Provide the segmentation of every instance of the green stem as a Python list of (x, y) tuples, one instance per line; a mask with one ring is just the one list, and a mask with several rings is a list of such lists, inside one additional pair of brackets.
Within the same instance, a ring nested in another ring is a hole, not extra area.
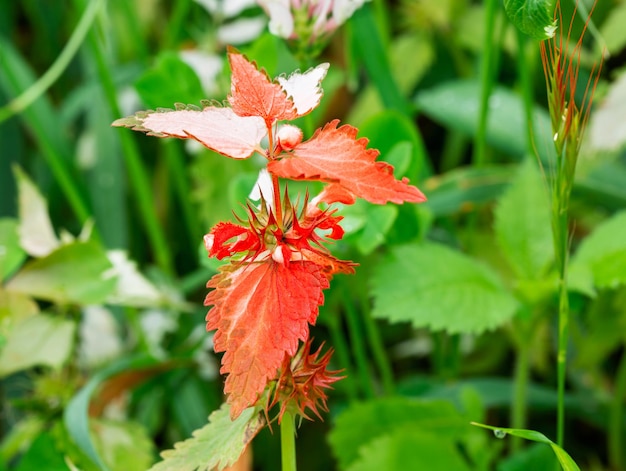
[(46, 91), (59, 77), (69, 64), (83, 42), (98, 12), (106, 0), (95, 0), (88, 3), (76, 28), (64, 48), (50, 68), (31, 86), (16, 98), (0, 109), (0, 123), (12, 116), (22, 111), (30, 105)]
[[(132, 188), (139, 208), (140, 216), (147, 232), (148, 240), (155, 254), (156, 262), (163, 271), (170, 273), (174, 272), (171, 254), (163, 230), (160, 225), (154, 209), (152, 192), (150, 186), (148, 173), (142, 161), (137, 146), (130, 133), (120, 132), (119, 134)], [(101, 47), (94, 35), (89, 35), (88, 39), (92, 54), (95, 60), (100, 80), (109, 106), (114, 116), (122, 116), (117, 100), (116, 91), (110, 70)]]
[(387, 395), (392, 395), (395, 390), (394, 378), (390, 362), (382, 341), (379, 329), (371, 315), (371, 312), (367, 306), (363, 306), (363, 317), (366, 334), (374, 360), (381, 375), (382, 383), (384, 391)]
[(349, 330), (350, 339), (352, 347), (352, 351), (356, 361), (356, 365), (362, 388), (363, 388), (367, 397), (370, 398), (375, 397), (375, 393), (369, 368), (367, 356), (360, 325), (359, 318), (352, 300), (348, 300), (344, 303), (344, 307)]
[(484, 7), (485, 9), (485, 34), (483, 40), (483, 54), (481, 64), (481, 94), (478, 125), (476, 136), (474, 141), (473, 164), (476, 166), (484, 166), (487, 160), (486, 153), (486, 141), (489, 100), (494, 84), (494, 66), (495, 50), (493, 42), (494, 38), (494, 30), (496, 11), (499, 3), (495, 0), (486, 0)]
[(532, 77), (528, 59), (527, 58), (527, 37), (520, 29), (516, 28), (517, 36), (517, 72), (519, 77), (522, 97), (523, 101), (527, 136), (527, 155), (533, 155), (533, 109), (534, 105), (533, 98)]
[(558, 385), (557, 390), (558, 397), (557, 410), (557, 444), (562, 447), (564, 442), (564, 425), (565, 417), (564, 402), (566, 375), (567, 357), (567, 348), (569, 337), (569, 303), (566, 279), (564, 275), (560, 280), (559, 287), (559, 314), (558, 337), (557, 368), (557, 381)]
[(191, 0), (178, 0), (173, 3), (174, 7), (173, 12), (171, 13), (167, 28), (164, 37), (162, 49), (169, 49), (174, 48), (178, 35), (184, 24), (184, 20), (190, 9), (191, 5)]
[[(329, 313), (327, 323), (332, 340), (334, 348), (339, 360), (339, 364), (349, 372), (352, 368), (349, 352), (348, 343), (339, 322), (338, 313), (334, 312)], [(347, 386), (348, 397), (353, 401), (358, 400), (358, 391), (353, 376), (347, 373), (343, 381)]]
[(615, 381), (615, 388), (610, 406), (608, 437), (608, 452), (611, 468), (617, 470), (624, 470), (624, 460), (623, 449), (624, 445), (623, 416), (623, 404), (626, 397), (626, 352), (624, 352), (621, 357)]
[(281, 451), (282, 471), (296, 471), (296, 458), (295, 435), (295, 417), (289, 412), (285, 412), (280, 423), (281, 441)]
[(192, 204), (190, 196), (192, 193), (187, 174), (185, 164), (185, 159), (178, 142), (169, 140), (171, 141), (162, 141), (166, 157), (168, 169), (173, 181), (175, 192), (182, 211), (182, 215), (189, 234), (191, 247), (195, 247), (199, 242), (203, 233), (196, 211)]
[[(520, 322), (514, 328), (522, 333), (521, 335), (513, 333), (516, 337), (515, 343), (516, 351), (514, 378), (514, 393), (511, 414), (511, 420), (512, 428), (521, 429), (525, 429), (527, 422), (527, 401), (528, 383), (530, 371), (530, 352), (528, 340), (528, 336), (532, 331)], [(522, 445), (522, 439), (518, 437), (512, 437), (511, 447), (513, 453), (519, 451)]]

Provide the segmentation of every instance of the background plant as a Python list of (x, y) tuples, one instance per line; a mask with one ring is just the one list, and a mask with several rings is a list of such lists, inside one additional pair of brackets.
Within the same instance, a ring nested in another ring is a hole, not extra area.
[[(334, 249), (336, 257), (360, 260), (358, 275), (334, 280), (313, 335), (335, 346), (332, 368), (345, 368), (346, 379), (335, 384), (324, 423), (302, 424), (297, 445), (300, 469), (394, 469), (394, 463), (428, 463), (431, 469), (547, 469), (555, 458), (548, 445), (495, 440), (490, 433), (468, 425), (470, 421), (537, 430), (556, 441), (556, 276), (549, 221), (550, 198), (533, 154), (548, 162), (553, 148), (537, 43), (516, 32), (498, 2), (426, 1), (367, 3), (332, 37), (318, 59), (330, 63), (323, 102), (301, 125), (306, 137), (331, 117), (356, 125), (382, 157), (423, 189), (429, 201), (421, 206), (377, 206), (361, 203), (343, 209), (346, 237)], [(17, 115), (3, 109), (0, 184), (1, 235), (2, 397), (1, 465), (9, 469), (40, 469), (42, 456), (48, 469), (67, 469), (67, 461), (82, 469), (144, 469), (158, 461), (157, 453), (190, 436), (222, 402), (222, 386), (204, 329), (204, 285), (217, 269), (202, 253), (201, 236), (247, 197), (258, 175), (258, 161), (231, 162), (179, 143), (146, 138), (109, 128), (110, 121), (137, 110), (225, 97), (229, 89), (224, 46), (232, 43), (273, 76), (307, 67), (282, 40), (264, 31), (265, 13), (257, 6), (207, 11), (202, 4), (184, 0), (171, 5), (111, 1), (102, 6), (77, 54), (50, 88)], [(571, 338), (565, 395), (565, 448), (582, 469), (624, 469), (624, 399), (626, 392), (624, 341), (625, 223), (623, 101), (624, 2), (600, 2), (592, 18), (612, 57), (606, 60), (572, 189), (569, 293)], [(3, 1), (0, 25), (0, 91), (6, 103), (30, 87), (52, 64), (93, 2), (67, 1), (62, 6), (32, 1)], [(278, 438), (264, 431), (253, 441), (251, 460), (257, 469), (277, 469)], [(590, 35), (582, 45), (580, 83), (599, 59), (602, 45)], [(119, 259), (136, 261), (132, 282), (120, 266)], [(107, 338), (109, 347), (98, 357), (93, 349)], [(564, 2), (563, 17), (570, 18), (574, 4)], [(575, 19), (573, 38), (582, 30), (583, 20)], [(45, 209), (31, 181), (49, 201)]]

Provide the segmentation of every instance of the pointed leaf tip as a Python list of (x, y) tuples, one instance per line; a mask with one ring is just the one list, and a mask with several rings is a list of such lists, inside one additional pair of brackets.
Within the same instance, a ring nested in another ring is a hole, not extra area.
[(238, 116), (229, 107), (207, 106), (203, 110), (194, 105), (186, 105), (176, 104), (176, 110), (162, 108), (155, 111), (141, 111), (132, 116), (114, 121), (113, 126), (123, 126), (158, 137), (174, 137), (184, 139), (192, 138), (206, 147), (231, 158), (240, 159), (248, 158), (256, 151), (257, 147), (266, 133), (265, 123), (261, 118), (254, 116)]

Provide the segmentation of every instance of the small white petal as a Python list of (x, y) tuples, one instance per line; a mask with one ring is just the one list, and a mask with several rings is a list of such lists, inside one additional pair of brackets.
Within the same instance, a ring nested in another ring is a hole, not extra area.
[(319, 103), (323, 94), (323, 90), (321, 87), (321, 82), (326, 75), (329, 67), (329, 63), (324, 63), (303, 73), (295, 72), (287, 78), (281, 77), (276, 78), (287, 95), (293, 100), (298, 116), (301, 116), (306, 114), (316, 107)]
[(269, 209), (273, 208), (273, 186), (272, 177), (266, 169), (260, 169), (258, 177), (249, 196), (250, 199), (254, 201), (259, 201), (263, 197)]

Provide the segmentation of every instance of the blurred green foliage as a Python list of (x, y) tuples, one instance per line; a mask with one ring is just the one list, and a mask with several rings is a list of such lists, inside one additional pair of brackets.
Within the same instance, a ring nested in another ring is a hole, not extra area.
[[(230, 80), (225, 47), (232, 43), (272, 76), (329, 61), (321, 107), (299, 121), (306, 136), (332, 118), (356, 125), (400, 177), (407, 176), (429, 198), (427, 204), (377, 207), (363, 202), (340, 209), (347, 237), (330, 248), (336, 256), (359, 262), (356, 276), (335, 278), (311, 335), (335, 349), (332, 368), (343, 369), (346, 378), (334, 385), (325, 422), (303, 423), (298, 433), (298, 465), (301, 470), (437, 469), (482, 470), (555, 469), (555, 456), (539, 445), (498, 439), (468, 422), (537, 430), (554, 437), (557, 282), (550, 239), (548, 184), (553, 156), (538, 43), (518, 34), (499, 3), (431, 0), (371, 1), (330, 38), (319, 56), (300, 63), (285, 41), (268, 34), (266, 14), (251, 1), (235, 12), (233, 2), (167, 1), (104, 2), (79, 50), (55, 82), (29, 106), (14, 114), (10, 102), (34, 85), (59, 56), (91, 2), (80, 0), (0, 0), (0, 253), (0, 470), (145, 470), (159, 461), (159, 454), (203, 427), (204, 436), (226, 429), (225, 441), (237, 436), (219, 410), (209, 426), (206, 418), (222, 404), (222, 382), (204, 319), (205, 284), (219, 265), (206, 258), (201, 239), (220, 220), (234, 219), (255, 181), (263, 159), (231, 160), (187, 141), (161, 140), (109, 127), (112, 120), (139, 110), (227, 98)], [(572, 203), (570, 298), (572, 312), (565, 448), (582, 469), (626, 471), (626, 310), (626, 147), (623, 58), (626, 51), (625, 1), (599, 2), (593, 16), (598, 35), (586, 38), (581, 56), (581, 83), (602, 56), (602, 39), (609, 49), (578, 168)], [(261, 470), (279, 469), (279, 439), (265, 430), (252, 443), (252, 467)], [(482, 97), (488, 98), (484, 133), (480, 126)], [(572, 16), (573, 1), (562, 2), (564, 19)], [(485, 31), (488, 14), (494, 15), (494, 30)], [(576, 17), (573, 32), (580, 32), (584, 21)], [(486, 48), (482, 40), (489, 31), (494, 37)], [(486, 56), (493, 66), (480, 74)]]

